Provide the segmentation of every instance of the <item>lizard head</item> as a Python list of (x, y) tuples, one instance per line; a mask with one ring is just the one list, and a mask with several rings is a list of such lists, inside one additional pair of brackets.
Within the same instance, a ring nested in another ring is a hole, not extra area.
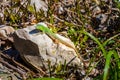
[(40, 30), (44, 32), (48, 32), (48, 28), (49, 29), (45, 23), (40, 22), (40, 24), (39, 22), (36, 26), (36, 29)]
[(36, 29), (38, 29), (42, 31), (45, 31), (45, 28), (47, 28), (47, 25), (44, 23), (41, 22), (36, 25)]
[(36, 25), (38, 25), (45, 26), (43, 27), (48, 27), (45, 23), (41, 22)]

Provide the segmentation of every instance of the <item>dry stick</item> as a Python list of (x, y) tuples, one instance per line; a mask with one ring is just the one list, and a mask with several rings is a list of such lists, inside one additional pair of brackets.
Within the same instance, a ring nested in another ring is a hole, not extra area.
[[(19, 63), (13, 59), (12, 60), (9, 56), (5, 55), (1, 52), (0, 51), (0, 56), (1, 54), (4, 58), (8, 59), (13, 62), (17, 65), (23, 68), (27, 71), (32, 72), (30, 73), (34, 74), (34, 72), (29, 70), (28, 68)], [(47, 75), (46, 74), (42, 69), (42, 68), (39, 67), (38, 69), (35, 65), (34, 67), (40, 71), (43, 75)]]
[[(33, 76), (35, 73), (23, 65), (19, 63), (12, 58), (12, 59), (8, 56), (3, 54), (1, 51), (0, 54), (1, 55), (5, 58), (9, 60), (20, 67), (21, 68), (25, 70), (26, 71), (28, 72), (26, 73), (31, 73)], [(24, 78), (26, 77), (22, 76), (24, 80)], [(18, 73), (19, 73), (19, 72), (18, 71)]]
[(0, 62), (12, 69), (19, 73), (23, 78), (24, 79), (26, 79), (26, 75), (25, 72), (22, 71), (17, 68), (6, 62), (1, 58), (0, 57)]
[(72, 58), (66, 65), (67, 67), (74, 59), (75, 61), (76, 56)]
[[(26, 70), (27, 71), (33, 73), (31, 74), (36, 74), (34, 72), (30, 70), (26, 67), (19, 63), (13, 59), (12, 59), (8, 56), (4, 55), (1, 51), (0, 54), (1, 55), (5, 58), (8, 59), (20, 67)], [(37, 69), (44, 75), (46, 75), (46, 73), (40, 68), (34, 67)]]
[(34, 68), (39, 70), (41, 72), (42, 76), (46, 76), (45, 75), (47, 76), (46, 72), (42, 70), (42, 69), (39, 65), (39, 68), (35, 66), (33, 66)]
[(0, 56), (1, 54), (4, 58), (8, 59), (14, 63), (27, 71), (31, 71), (29, 69), (16, 61), (12, 58), (12, 59), (8, 56), (3, 54), (3, 53), (0, 52)]
[[(54, 15), (52, 15), (53, 17), (62, 22), (66, 22), (66, 21), (61, 19)], [(76, 26), (80, 26), (80, 25), (73, 23), (72, 24)], [(69, 22), (68, 21), (68, 23), (69, 23)]]
[(21, 64), (14, 60), (14, 58), (12, 58), (12, 61), (17, 65), (29, 72), (33, 73), (35, 72), (33, 72), (29, 69)]
[[(68, 16), (70, 16), (70, 13), (77, 15), (79, 14), (66, 8), (64, 9), (69, 13)], [(82, 26), (83, 24), (83, 23), (80, 19), (76, 18), (79, 22)], [(77, 26), (78, 26), (80, 25), (76, 24), (72, 21), (73, 24)]]

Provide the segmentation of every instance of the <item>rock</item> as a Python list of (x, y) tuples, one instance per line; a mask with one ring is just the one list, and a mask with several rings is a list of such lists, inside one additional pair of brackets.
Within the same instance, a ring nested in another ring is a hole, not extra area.
[(0, 48), (4, 48), (12, 45), (10, 44), (13, 42), (13, 38), (12, 38), (11, 34), (15, 31), (14, 28), (10, 27), (12, 26), (0, 25)]
[(15, 31), (14, 28), (10, 27), (12, 26), (0, 25), (0, 38), (4, 39), (8, 38), (10, 34), (11, 34)]
[(41, 10), (43, 10), (45, 15), (47, 15), (47, 13), (46, 13), (48, 10), (48, 5), (44, 2), (46, 1), (38, 0), (30, 0), (30, 4), (33, 6), (35, 6), (37, 12)]
[[(34, 8), (36, 12), (39, 12), (41, 9), (43, 11), (45, 16), (47, 17), (48, 6), (46, 2), (47, 1), (39, 0), (30, 0), (30, 5)], [(33, 21), (35, 18), (35, 16), (33, 16)]]
[[(58, 64), (64, 64), (65, 60), (67, 64), (69, 62), (71, 61), (71, 64), (70, 62), (69, 66), (76, 65), (81, 66), (81, 64), (82, 64), (80, 60), (77, 56), (75, 51), (74, 50), (74, 49), (68, 47), (61, 43), (56, 43), (47, 35), (35, 29), (35, 25), (31, 26), (26, 27), (28, 28), (20, 29), (16, 30), (13, 34), (14, 41), (14, 45), (16, 49), (20, 52), (20, 54), (23, 59), (27, 63), (36, 69), (40, 70), (41, 68), (43, 69), (47, 69), (48, 71), (48, 68), (49, 62), (51, 66), (54, 66)], [(70, 40), (64, 37), (65, 39), (71, 43), (73, 43)], [(77, 57), (72, 61), (71, 60), (75, 57)], [(62, 35), (61, 37), (63, 37)]]

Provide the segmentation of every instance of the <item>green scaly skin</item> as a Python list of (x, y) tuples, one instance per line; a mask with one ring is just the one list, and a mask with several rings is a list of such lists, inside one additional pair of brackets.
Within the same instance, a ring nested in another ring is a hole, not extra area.
[(76, 51), (75, 47), (72, 45), (68, 43), (60, 38), (47, 27), (46, 27), (42, 25), (38, 24), (36, 27), (36, 29), (40, 30), (46, 34), (51, 38), (54, 39), (52, 38), (56, 39), (63, 44), (69, 47), (74, 49)]
[(75, 50), (76, 53), (79, 58), (83, 61), (83, 60), (78, 53), (75, 47), (72, 45), (68, 43), (60, 38), (47, 27), (44, 26), (40, 24), (37, 24), (36, 29), (40, 30), (46, 34), (52, 39), (56, 39), (63, 44)]

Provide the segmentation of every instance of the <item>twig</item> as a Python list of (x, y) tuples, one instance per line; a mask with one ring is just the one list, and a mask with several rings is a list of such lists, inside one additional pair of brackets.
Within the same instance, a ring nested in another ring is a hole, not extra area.
[(72, 24), (76, 26), (80, 26), (80, 25), (73, 23), (71, 23), (61, 19), (54, 15), (52, 15), (52, 16), (62, 22), (66, 22), (70, 24)]
[(23, 78), (24, 79), (26, 79), (26, 73), (19, 69), (13, 66), (7, 62), (6, 62), (1, 58), (0, 57), (0, 62), (12, 69), (19, 73)]
[(75, 61), (76, 56), (74, 57), (66, 64), (68, 66), (74, 59)]
[(0, 51), (0, 55), (1, 55), (5, 58), (17, 65), (26, 70), (27, 71), (31, 71), (29, 69), (21, 64), (14, 60), (14, 58), (10, 58), (9, 56), (5, 55), (1, 52)]
[[(34, 72), (29, 70), (28, 68), (19, 63), (13, 59), (12, 60), (9, 56), (5, 55), (1, 52), (0, 51), (0, 55), (1, 55), (5, 58), (12, 62), (20, 67), (33, 74), (34, 74)], [(46, 75), (46, 73), (42, 70), (43, 69), (39, 67), (39, 68), (35, 66), (34, 65), (35, 69), (37, 69), (42, 73), (40, 74)]]
[(14, 60), (14, 58), (12, 58), (12, 62), (19, 66), (20, 67), (26, 70), (27, 71), (32, 73), (33, 74), (35, 73), (29, 69), (21, 64)]

